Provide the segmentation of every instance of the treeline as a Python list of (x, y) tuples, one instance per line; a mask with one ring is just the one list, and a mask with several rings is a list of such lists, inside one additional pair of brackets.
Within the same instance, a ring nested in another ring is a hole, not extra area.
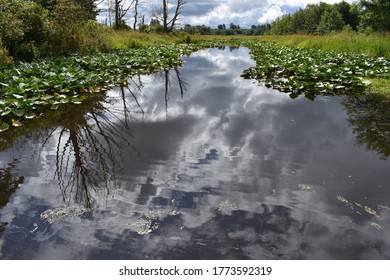
[(89, 53), (96, 49), (103, 50), (108, 47), (104, 38), (106, 29), (95, 20), (98, 12), (94, 0), (0, 0), (0, 66), (11, 63), (12, 59), (30, 61), (43, 56), (56, 56), (74, 53)]
[(251, 28), (242, 28), (238, 25), (232, 23), (228, 26), (221, 24), (216, 27), (218, 28), (213, 28), (203, 25), (198, 25), (194, 26), (187, 24), (180, 30), (189, 34), (200, 35), (228, 35), (226, 36), (235, 35), (263, 35), (269, 33), (271, 29), (271, 24), (257, 25), (252, 25)]
[(277, 35), (300, 34), (327, 34), (333, 31), (339, 31), (343, 30), (365, 32), (390, 32), (390, 0), (362, 0), (351, 4), (345, 1), (334, 4), (329, 4), (322, 2), (318, 4), (313, 4), (307, 5), (305, 9), (300, 9), (296, 12), (292, 14), (286, 15), (272, 23), (269, 34)]

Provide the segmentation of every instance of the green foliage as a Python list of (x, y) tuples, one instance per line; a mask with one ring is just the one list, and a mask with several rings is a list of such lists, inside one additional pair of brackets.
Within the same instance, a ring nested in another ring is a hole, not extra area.
[(344, 32), (332, 33), (324, 36), (312, 35), (299, 35), (277, 36), (267, 36), (261, 37), (261, 41), (267, 41), (279, 43), (284, 45), (293, 46), (304, 48), (313, 48), (319, 50), (330, 51), (351, 52), (357, 54), (364, 54), (375, 57), (383, 57), (390, 58), (390, 36), (385, 34), (373, 34), (367, 35), (354, 32), (342, 31)]
[(336, 52), (320, 52), (314, 49), (304, 49), (293, 47), (287, 47), (272, 43), (253, 43), (249, 45), (252, 55), (256, 61), (256, 66), (244, 71), (243, 77), (247, 78), (256, 79), (263, 85), (287, 92), (291, 93), (291, 97), (296, 97), (300, 94), (304, 94), (311, 99), (317, 94), (335, 94), (359, 91), (365, 88), (367, 82), (362, 78), (375, 77), (390, 78), (390, 61), (383, 58), (374, 58), (363, 55), (351, 55), (346, 53)]
[(4, 48), (0, 37), (0, 69), (4, 67), (6, 67), (12, 63), (12, 59), (8, 54), (8, 50)]
[(320, 23), (319, 24), (317, 28), (317, 32), (321, 34), (327, 34), (333, 31), (341, 31), (343, 28), (345, 24), (341, 15), (336, 6), (332, 6), (325, 10), (325, 11), (321, 17)]
[[(83, 42), (87, 42), (91, 40), (91, 29), (91, 25), (84, 27), (87, 23), (90, 17), (89, 13), (73, 0), (57, 0), (56, 4), (53, 6), (53, 10), (51, 14), (52, 18), (49, 39), (49, 44), (50, 48), (47, 50), (53, 55), (63, 55), (71, 53), (82, 52), (86, 47), (88, 50), (88, 46), (83, 45)], [(87, 33), (83, 33), (87, 29)]]
[(49, 109), (56, 109), (62, 105), (71, 103), (80, 104), (89, 93), (98, 93), (115, 85), (120, 85), (126, 82), (128, 78), (137, 75), (148, 74), (177, 66), (182, 64), (181, 56), (207, 46), (212, 47), (214, 43), (194, 44), (184, 44), (176, 45), (172, 44), (149, 46), (124, 50), (117, 50), (110, 53), (91, 56), (73, 56), (61, 59), (43, 60), (32, 63), (22, 63), (17, 67), (11, 67), (0, 72), (0, 131), (4, 131), (13, 126), (16, 127), (22, 125), (22, 121), (36, 118), (40, 112)]
[(341, 3), (336, 4), (336, 8), (337, 8), (342, 17), (342, 19), (345, 25), (349, 25), (350, 26), (352, 30), (357, 31), (357, 28), (359, 24), (359, 12), (357, 3), (351, 4), (345, 1), (339, 2)]
[(0, 36), (2, 40), (4, 45), (9, 46), (12, 42), (17, 41), (23, 38), (24, 34), (23, 29), (23, 25), (22, 21), (18, 18), (17, 13), (20, 2), (18, 1), (13, 3), (7, 0), (0, 0)]
[(0, 0), (4, 3), (0, 7), (0, 30), (0, 34), (6, 47), (8, 48), (10, 55), (17, 59), (27, 60), (31, 61), (40, 56), (40, 51), (38, 46), (43, 43), (47, 34), (48, 20), (48, 12), (36, 3), (29, 1), (15, 1), (11, 3), (11, 1)]
[(313, 4), (307, 5), (305, 9), (301, 9), (290, 15), (286, 15), (272, 23), (270, 34), (278, 35), (297, 34), (327, 34), (333, 31), (342, 30), (344, 25), (349, 25), (353, 31), (362, 30), (365, 32), (369, 30), (376, 32), (390, 32), (390, 2), (389, 0), (360, 0), (360, 2), (351, 4), (345, 1), (331, 5), (326, 3)]
[(361, 24), (363, 28), (371, 27), (373, 31), (380, 32), (390, 32), (390, 0), (361, 0), (360, 4), (362, 8), (362, 20)]
[[(31, 61), (44, 56), (51, 56), (64, 55), (77, 52), (84, 53), (89, 53), (98, 50), (104, 51), (108, 49), (104, 37), (106, 33), (101, 26), (94, 21), (96, 14), (96, 7), (93, 0), (13, 0), (0, 0), (0, 37), (4, 46), (15, 60)], [(3, 47), (1, 52), (5, 54)]]

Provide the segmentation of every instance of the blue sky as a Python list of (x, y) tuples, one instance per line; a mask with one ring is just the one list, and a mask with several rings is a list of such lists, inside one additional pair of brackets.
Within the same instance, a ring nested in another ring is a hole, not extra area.
[[(186, 0), (187, 4), (183, 8), (180, 20), (180, 24), (203, 25), (214, 27), (220, 24), (224, 24), (228, 25), (232, 22), (243, 27), (248, 27), (274, 21), (277, 18), (285, 14), (294, 12), (299, 8), (303, 8), (308, 4), (320, 3), (320, 0)], [(159, 5), (161, 1), (157, 0), (144, 0), (143, 14), (145, 14), (146, 24), (150, 21), (151, 13), (151, 7)], [(322, 0), (322, 2), (333, 3), (341, 2), (341, 0)], [(128, 24), (132, 25), (131, 13), (129, 11), (129, 19)], [(355, 0), (345, 0), (351, 3)], [(169, 0), (172, 2), (176, 2), (176, 0)]]

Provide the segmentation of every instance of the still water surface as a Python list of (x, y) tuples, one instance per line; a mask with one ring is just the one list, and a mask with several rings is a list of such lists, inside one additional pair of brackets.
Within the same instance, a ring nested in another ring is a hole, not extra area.
[(0, 170), (0, 259), (390, 259), (390, 216), (389, 111), (388, 102), (360, 97), (317, 97), (314, 102), (304, 98), (291, 99), (288, 94), (265, 88), (240, 77), (241, 72), (254, 64), (246, 48), (232, 49), (206, 49), (185, 58), (184, 68), (133, 78), (126, 87), (116, 88), (86, 105), (71, 106), (64, 111), (50, 113), (39, 122), (40, 129), (27, 128), (18, 135), (1, 135)]

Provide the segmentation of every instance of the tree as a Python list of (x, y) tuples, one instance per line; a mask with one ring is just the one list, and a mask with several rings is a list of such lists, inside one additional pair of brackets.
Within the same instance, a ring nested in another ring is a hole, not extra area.
[(335, 6), (330, 6), (324, 13), (321, 17), (320, 23), (319, 24), (317, 30), (320, 34), (324, 34), (329, 33), (332, 31), (338, 31), (343, 29), (344, 25), (345, 25), (341, 15)]
[(220, 26), (219, 24), (217, 28), (220, 30), (226, 30), (226, 25), (224, 24), (220, 24)]
[(362, 23), (363, 27), (371, 27), (373, 31), (380, 32), (390, 32), (390, 0), (361, 0), (360, 4), (362, 11)]
[(153, 13), (155, 17), (159, 19), (162, 23), (163, 31), (165, 33), (171, 32), (175, 27), (179, 18), (180, 15), (183, 8), (187, 2), (184, 0), (162, 0), (162, 6), (155, 8), (154, 7)]
[(115, 0), (114, 3), (114, 10), (115, 20), (114, 27), (118, 29), (127, 27), (124, 21), (124, 18), (128, 12), (135, 2), (137, 0)]
[(357, 30), (357, 27), (359, 23), (359, 17), (357, 8), (356, 3), (352, 5), (345, 1), (343, 1), (335, 5), (340, 13), (345, 24), (345, 25), (349, 25), (353, 30)]
[(136, 30), (137, 22), (138, 24), (139, 11), (140, 7), (143, 3), (143, 2), (139, 0), (135, 0), (134, 3), (134, 17), (133, 30)]

